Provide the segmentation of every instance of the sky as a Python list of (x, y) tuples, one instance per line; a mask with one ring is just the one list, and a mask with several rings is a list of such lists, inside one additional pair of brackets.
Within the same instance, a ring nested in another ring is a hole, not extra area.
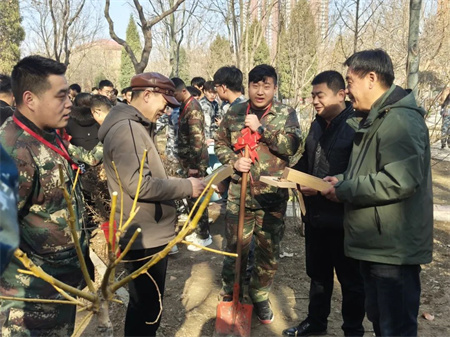
[[(114, 23), (114, 27), (117, 35), (121, 38), (125, 38), (126, 30), (128, 23), (130, 14), (132, 13), (132, 7), (128, 4), (129, 0), (111, 0), (110, 9), (110, 15)], [(102, 37), (106, 38), (110, 38), (108, 25), (105, 18), (104, 23), (103, 35)], [(96, 1), (101, 3), (102, 10), (104, 10), (104, 0), (91, 0)]]

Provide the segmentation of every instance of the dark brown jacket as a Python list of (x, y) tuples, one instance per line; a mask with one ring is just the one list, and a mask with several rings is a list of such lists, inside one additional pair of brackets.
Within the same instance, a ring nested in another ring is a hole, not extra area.
[(112, 163), (114, 161), (122, 184), (124, 196), (123, 206), (124, 216), (123, 223), (127, 220), (130, 213), (138, 184), (140, 163), (146, 148), (148, 152), (144, 164), (143, 177), (137, 205), (140, 209), (126, 233), (122, 236), (121, 245), (126, 244), (137, 228), (141, 228), (142, 232), (132, 246), (133, 250), (157, 247), (167, 244), (174, 236), (174, 227), (176, 223), (176, 208), (173, 199), (182, 199), (192, 194), (192, 185), (188, 179), (168, 179), (167, 175), (153, 140), (153, 124), (132, 106), (121, 104), (115, 106), (108, 115), (99, 130), (98, 136), (100, 141), (104, 143), (104, 164), (108, 180), (108, 186), (110, 193), (117, 191), (119, 195), (117, 203), (116, 220), (118, 224), (120, 217), (120, 189)]

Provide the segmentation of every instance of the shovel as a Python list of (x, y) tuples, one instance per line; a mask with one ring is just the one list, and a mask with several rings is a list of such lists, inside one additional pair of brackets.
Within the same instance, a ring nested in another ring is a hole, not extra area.
[[(235, 267), (235, 279), (233, 287), (233, 298), (232, 302), (227, 302), (221, 301), (217, 308), (215, 329), (216, 335), (237, 336), (247, 337), (250, 336), (253, 304), (244, 304), (239, 302), (241, 265), (242, 246), (245, 208), (245, 202), (247, 186), (248, 174), (246, 171), (242, 175), (240, 200), (239, 219), (237, 237), (237, 255)], [(249, 158), (248, 145), (245, 148), (245, 158)]]

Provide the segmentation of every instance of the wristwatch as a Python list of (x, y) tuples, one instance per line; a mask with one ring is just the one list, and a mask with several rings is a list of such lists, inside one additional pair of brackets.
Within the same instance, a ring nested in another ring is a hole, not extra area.
[(265, 129), (262, 125), (258, 127), (256, 131), (256, 132), (262, 136), (265, 130)]

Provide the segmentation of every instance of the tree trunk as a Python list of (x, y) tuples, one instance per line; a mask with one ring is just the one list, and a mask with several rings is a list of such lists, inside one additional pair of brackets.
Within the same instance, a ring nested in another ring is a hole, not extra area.
[(409, 30), (408, 43), (407, 72), (407, 88), (412, 89), (417, 98), (417, 89), (419, 70), (420, 54), (418, 44), (419, 35), (420, 17), (420, 13), (422, 2), (422, 0), (410, 0), (410, 7)]
[(356, 0), (356, 12), (355, 23), (354, 40), (353, 53), (356, 53), (357, 49), (359, 30), (359, 14), (360, 4), (360, 0)]

